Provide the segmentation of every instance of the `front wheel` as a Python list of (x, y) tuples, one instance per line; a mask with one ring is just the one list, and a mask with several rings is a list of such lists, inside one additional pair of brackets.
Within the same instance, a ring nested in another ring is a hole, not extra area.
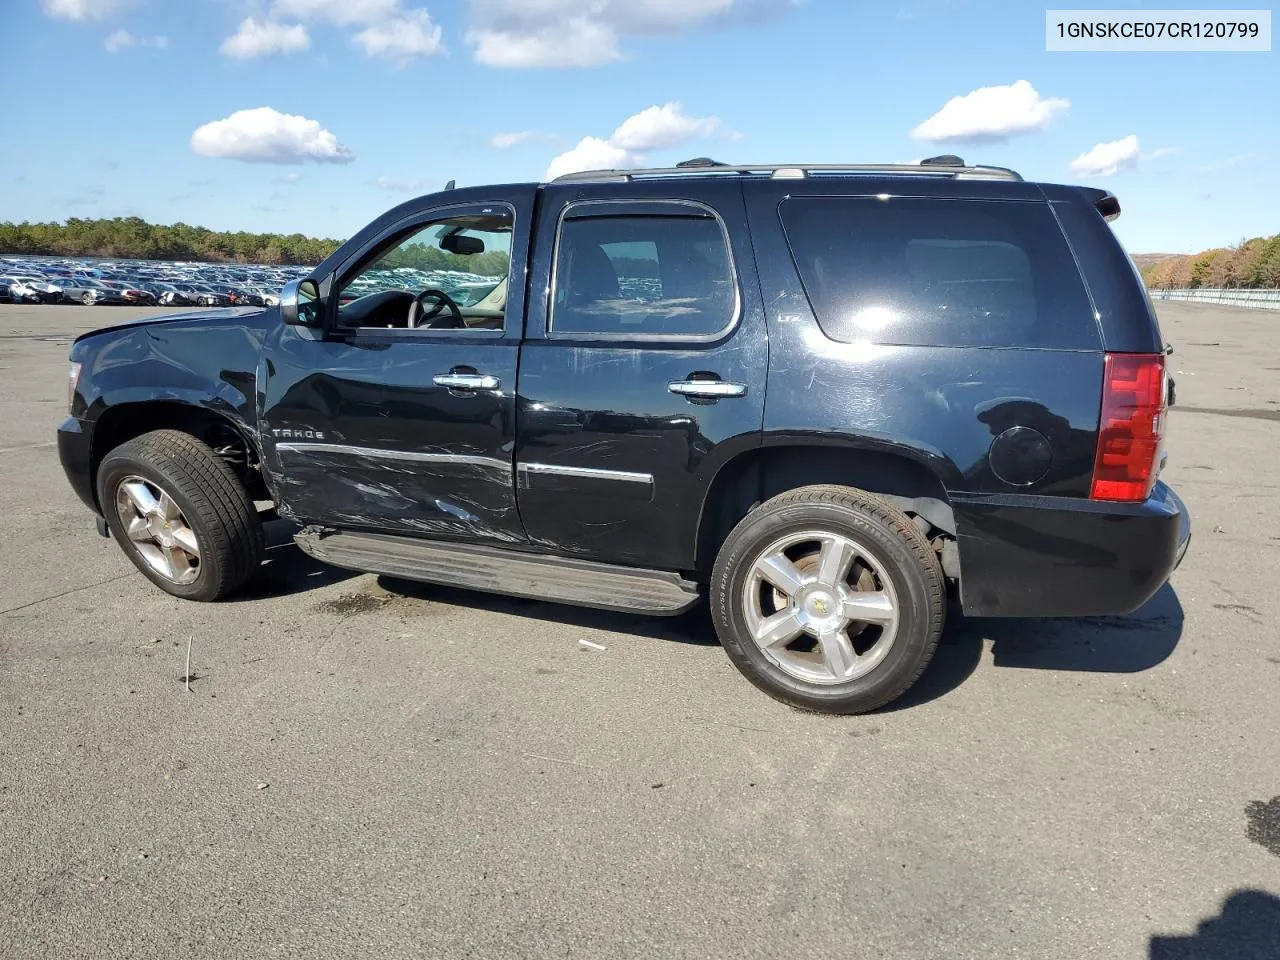
[(263, 552), (262, 528), (253, 503), (233, 471), (208, 446), (186, 433), (161, 429), (143, 435), (112, 450), (103, 460), (98, 477), (99, 502), (113, 536), (135, 566), (163, 591), (188, 600), (210, 601), (222, 598), (246, 582), (258, 568)]
[(92, 306), (96, 303), (94, 296), (89, 293), (82, 294), (81, 300), (82, 304), (88, 306)]
[(933, 656), (945, 618), (945, 588), (940, 562), (928, 541), (907, 516), (884, 500), (858, 489), (827, 485), (803, 487), (774, 497), (747, 515), (727, 537), (714, 564), (710, 596), (717, 633), (731, 660), (750, 681), (780, 701), (811, 711), (846, 714), (866, 712), (890, 703), (915, 683)]

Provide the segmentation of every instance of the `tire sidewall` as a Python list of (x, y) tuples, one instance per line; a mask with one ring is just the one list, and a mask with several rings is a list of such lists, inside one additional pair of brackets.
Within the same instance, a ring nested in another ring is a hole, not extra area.
[[(131, 453), (126, 446), (111, 454), (103, 461), (98, 474), (98, 495), (109, 530), (119, 546), (142, 574), (167, 593), (186, 599), (199, 600), (213, 599), (218, 593), (218, 573), (212, 551), (203, 548), (210, 543), (212, 535), (200, 513), (182, 492), (178, 484), (160, 467)], [(119, 517), (116, 505), (116, 494), (121, 481), (130, 476), (138, 476), (163, 489), (176, 503), (202, 546), (199, 571), (195, 580), (188, 584), (180, 584), (163, 577), (151, 568), (127, 534)]]
[[(900, 533), (877, 515), (834, 503), (788, 503), (771, 510), (766, 505), (747, 517), (727, 539), (713, 571), (711, 594), (713, 615), (724, 648), (735, 665), (753, 683), (771, 695), (800, 708), (821, 712), (848, 713), (874, 709), (894, 699), (914, 681), (936, 645), (943, 611), (906, 531)], [(743, 591), (755, 560), (770, 543), (789, 534), (812, 529), (841, 533), (870, 549), (892, 580), (900, 613), (897, 637), (884, 659), (870, 673), (846, 682), (828, 685), (805, 683), (784, 672), (753, 642), (742, 605)]]

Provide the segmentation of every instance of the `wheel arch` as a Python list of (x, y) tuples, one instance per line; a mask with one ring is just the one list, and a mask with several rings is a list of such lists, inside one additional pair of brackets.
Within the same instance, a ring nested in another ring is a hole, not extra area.
[[(115, 404), (105, 408), (94, 421), (90, 444), (90, 483), (96, 503), (98, 499), (97, 480), (100, 466), (105, 457), (118, 446), (146, 433), (162, 429), (179, 430), (206, 444), (228, 463), (254, 499), (269, 499), (260, 471), (261, 454), (255, 439), (237, 420), (207, 406), (179, 399), (158, 399)], [(100, 512), (103, 504), (97, 503)]]
[[(885, 497), (908, 514), (923, 518), (930, 530), (954, 541), (956, 524), (946, 486), (929, 454), (907, 448), (863, 444), (819, 442), (798, 438), (755, 447), (732, 458), (719, 469), (708, 488), (701, 507), (697, 529), (696, 568), (700, 577), (710, 572), (720, 545), (734, 526), (756, 506), (781, 493), (804, 486), (830, 484), (854, 487)], [(943, 557), (950, 576), (959, 572)]]

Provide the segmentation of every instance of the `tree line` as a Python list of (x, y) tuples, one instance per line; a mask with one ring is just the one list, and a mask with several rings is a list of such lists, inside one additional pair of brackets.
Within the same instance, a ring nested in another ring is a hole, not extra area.
[(341, 245), (342, 241), (272, 233), (220, 232), (181, 223), (166, 225), (151, 224), (137, 217), (117, 217), (109, 219), (70, 218), (64, 223), (0, 223), (0, 253), (155, 260), (173, 260), (303, 265), (318, 264)]
[(451, 270), (485, 276), (506, 277), (510, 268), (510, 258), (505, 250), (488, 250), (482, 253), (465, 255), (449, 253), (434, 245), (423, 243), (410, 243), (396, 248), (384, 255), (378, 262), (377, 266), (383, 269), (412, 268), (424, 271)]
[(1142, 270), (1144, 281), (1151, 289), (1222, 288), (1280, 288), (1280, 234), (1274, 236), (1244, 240), (1232, 247), (1217, 248), (1190, 255), (1174, 255), (1150, 264)]

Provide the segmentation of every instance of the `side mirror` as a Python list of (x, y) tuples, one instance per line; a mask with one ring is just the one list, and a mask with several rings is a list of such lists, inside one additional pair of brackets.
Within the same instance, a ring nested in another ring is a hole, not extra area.
[(316, 281), (309, 279), (292, 281), (285, 285), (280, 294), (280, 305), (281, 319), (285, 324), (312, 327), (319, 326), (322, 320), (321, 309), (322, 303)]

